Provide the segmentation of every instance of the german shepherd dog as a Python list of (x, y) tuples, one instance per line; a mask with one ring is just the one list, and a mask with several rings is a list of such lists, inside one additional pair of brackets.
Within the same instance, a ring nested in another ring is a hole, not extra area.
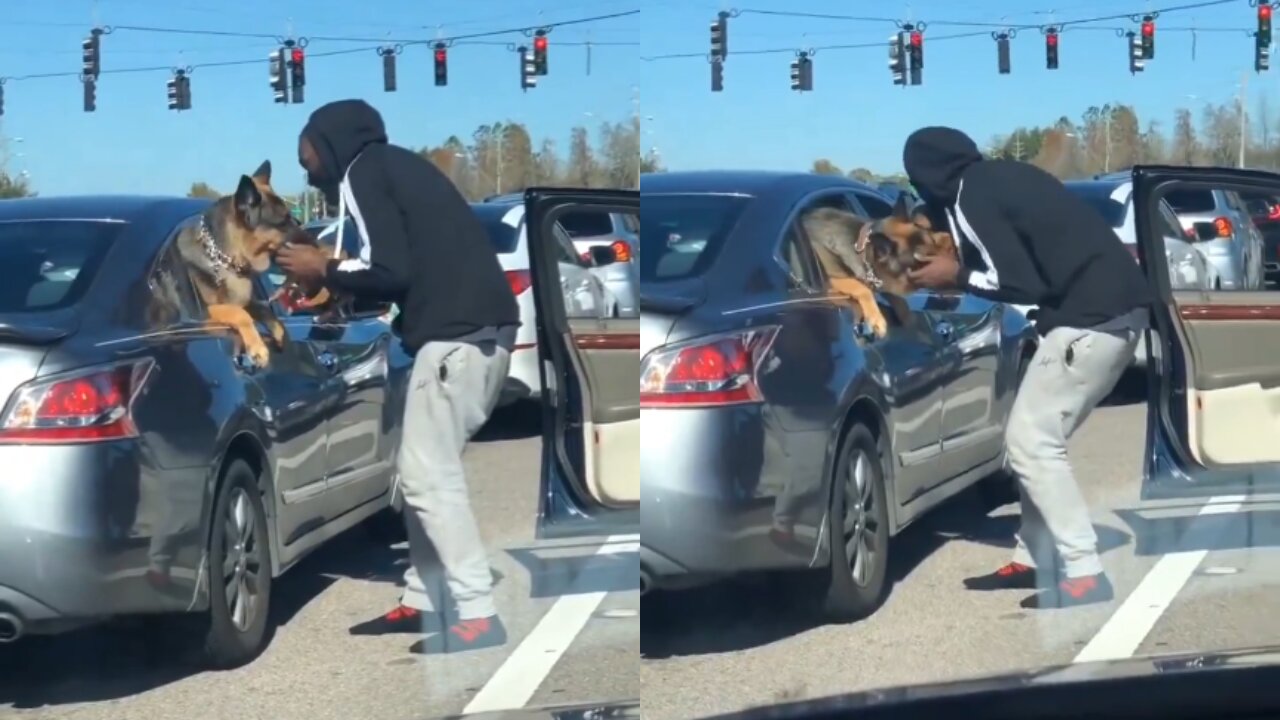
[(206, 306), (209, 326), (231, 326), (238, 335), (241, 348), (256, 366), (265, 367), (269, 361), (269, 352), (254, 322), (267, 326), (276, 348), (283, 347), (286, 330), (268, 303), (254, 297), (254, 276), (269, 269), (273, 255), (285, 242), (315, 243), (292, 215), (288, 206), (271, 188), (271, 164), (267, 160), (251, 175), (242, 176), (234, 194), (220, 198), (201, 217), (199, 224), (182, 230), (176, 240), (179, 253), (187, 265), (194, 287)]
[(903, 193), (898, 199), (891, 215), (877, 220), (870, 220), (836, 208), (817, 208), (803, 214), (801, 222), (833, 290), (849, 297), (856, 303), (863, 318), (878, 339), (887, 333), (888, 323), (876, 300), (875, 291), (883, 291), (900, 322), (905, 322), (912, 314), (904, 298), (918, 289), (912, 285), (907, 273), (929, 257), (944, 253), (957, 253), (951, 233), (934, 230), (925, 212), (911, 212)]

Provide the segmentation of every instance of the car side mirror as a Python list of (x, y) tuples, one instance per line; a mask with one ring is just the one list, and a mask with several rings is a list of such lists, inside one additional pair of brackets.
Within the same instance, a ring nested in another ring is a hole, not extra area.
[(1214, 239), (1218, 237), (1217, 228), (1212, 222), (1195, 222), (1192, 227), (1193, 235), (1192, 241), (1205, 241)]
[(595, 267), (601, 267), (613, 264), (617, 261), (617, 254), (613, 247), (605, 245), (603, 246), (592, 246), (589, 250), (590, 256)]

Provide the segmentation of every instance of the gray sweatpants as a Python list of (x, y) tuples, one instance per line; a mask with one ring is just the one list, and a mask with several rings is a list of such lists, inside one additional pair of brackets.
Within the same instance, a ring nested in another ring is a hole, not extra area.
[(1088, 330), (1062, 327), (1053, 329), (1042, 339), (1017, 393), (1006, 431), (1006, 444), (1010, 469), (1018, 479), (1021, 498), (1021, 525), (1013, 561), (1030, 566), (1053, 569), (1056, 555), (1061, 558), (1067, 577), (1082, 577), (1102, 573), (1091, 516), (1072, 471), (1067, 454), (1067, 441), (1095, 407), (1113, 390), (1135, 351), (1139, 330), (1124, 328), (1112, 331)]
[(470, 504), (462, 457), (465, 445), (487, 420), (495, 406), (508, 371), (510, 352), (494, 343), (429, 342), (416, 353), (407, 395), (401, 446), (397, 460), (409, 543), (410, 565), (404, 576), (406, 586), (401, 603), (422, 611), (446, 610), (439, 599), (441, 565), (447, 586), (457, 605), (460, 620), (495, 616), (491, 569)]

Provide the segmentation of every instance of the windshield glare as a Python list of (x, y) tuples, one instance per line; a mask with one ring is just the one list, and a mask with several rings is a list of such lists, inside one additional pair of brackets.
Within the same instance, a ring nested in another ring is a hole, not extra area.
[(0, 313), (24, 313), (53, 311), (71, 306), (80, 301), (94, 279), (100, 265), (116, 238), (125, 227), (124, 223), (71, 220), (0, 222)]
[(665, 282), (703, 275), (715, 261), (750, 199), (741, 195), (651, 195), (644, 198), (641, 211), (642, 227), (640, 234), (640, 282)]

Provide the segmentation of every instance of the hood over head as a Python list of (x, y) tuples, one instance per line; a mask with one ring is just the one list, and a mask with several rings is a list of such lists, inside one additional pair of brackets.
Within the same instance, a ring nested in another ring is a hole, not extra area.
[(975, 142), (963, 132), (950, 127), (932, 126), (919, 129), (909, 136), (904, 146), (903, 159), (904, 168), (912, 184), (926, 202), (933, 204), (951, 205), (955, 202), (964, 170), (974, 163), (983, 161), (983, 157)]
[(388, 140), (383, 120), (379, 112), (363, 100), (353, 99), (330, 102), (320, 107), (312, 113), (301, 134), (309, 141), (316, 152), (323, 168), (323, 177), (312, 177), (312, 184), (322, 188), (326, 184), (337, 185), (342, 179), (352, 161), (368, 146), (374, 144), (386, 144)]

